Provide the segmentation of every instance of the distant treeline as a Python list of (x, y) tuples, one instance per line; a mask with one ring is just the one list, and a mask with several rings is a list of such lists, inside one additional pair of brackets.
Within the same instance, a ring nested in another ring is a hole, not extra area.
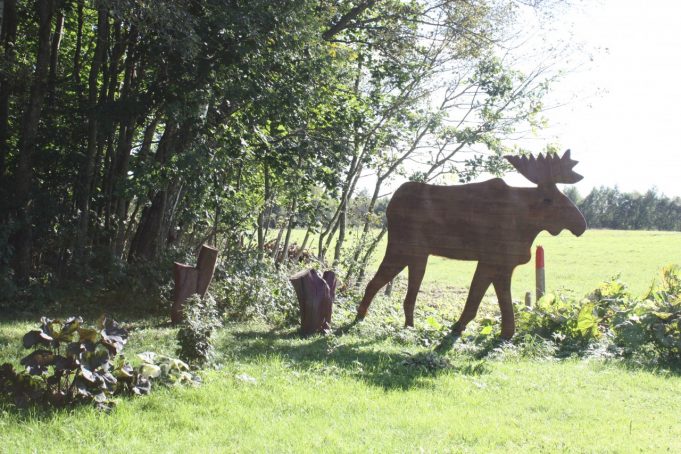
[(601, 187), (595, 188), (585, 197), (581, 197), (576, 188), (570, 187), (565, 190), (566, 195), (572, 199), (583, 213), (590, 228), (600, 228), (626, 230), (652, 230), (681, 231), (681, 197), (670, 198), (652, 189), (643, 194), (621, 192), (617, 187), (613, 188)]

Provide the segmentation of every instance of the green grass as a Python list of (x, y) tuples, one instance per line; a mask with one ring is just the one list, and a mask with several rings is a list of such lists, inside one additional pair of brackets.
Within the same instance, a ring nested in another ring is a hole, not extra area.
[[(218, 333), (216, 366), (202, 372), (206, 383), (198, 388), (154, 388), (150, 397), (120, 398), (112, 414), (99, 413), (87, 405), (68, 411), (20, 410), (0, 403), (0, 452), (88, 452), (420, 452), (681, 452), (681, 376), (679, 372), (593, 358), (537, 359), (537, 353), (511, 348), (481, 349), (469, 340), (459, 341), (446, 356), (451, 366), (439, 370), (407, 359), (427, 360), (433, 356), (428, 334), (431, 316), (447, 326), (458, 317), (474, 267), (471, 263), (431, 258), (423, 291), (417, 304), (416, 329), (403, 329), (402, 301), (406, 278), (399, 279), (393, 297), (378, 296), (365, 322), (330, 336), (301, 339), (293, 329), (277, 329), (260, 324), (229, 324)], [(589, 231), (582, 238), (541, 236), (538, 241), (546, 247), (548, 289), (567, 287), (582, 295), (618, 272), (634, 291), (642, 294), (665, 262), (681, 263), (681, 233)], [(116, 315), (131, 331), (126, 356), (147, 350), (174, 355), (176, 331), (157, 318), (141, 316), (129, 319)], [(22, 334), (36, 325), (39, 314), (26, 320), (0, 321), (0, 362), (16, 362), (26, 353), (20, 346)], [(530, 264), (518, 269), (514, 281), (515, 299), (532, 286), (535, 272)], [(352, 319), (357, 301), (341, 300), (334, 310), (335, 326), (344, 326)], [(481, 309), (478, 319), (499, 312), (489, 300)], [(238, 379), (242, 373), (254, 378), (255, 384)]]
[[(652, 282), (657, 278), (661, 267), (670, 263), (681, 264), (681, 232), (633, 231), (587, 230), (583, 236), (576, 237), (566, 231), (555, 237), (544, 231), (539, 235), (532, 250), (539, 244), (545, 248), (547, 291), (569, 290), (580, 296), (587, 294), (604, 282), (619, 274), (634, 294), (643, 294), (649, 289)], [(453, 260), (430, 256), (423, 285), (426, 292), (448, 287), (468, 288), (477, 263)], [(515, 269), (513, 281), (513, 298), (520, 301), (528, 290), (534, 294), (535, 271), (534, 260)], [(374, 272), (384, 255), (386, 239), (377, 248), (368, 275)], [(296, 231), (293, 238), (300, 243), (305, 231)], [(406, 280), (406, 269), (398, 278)], [(315, 240), (313, 251), (317, 250)]]
[[(357, 327), (345, 335), (300, 339), (291, 331), (273, 331), (259, 324), (230, 325), (220, 334), (220, 367), (205, 373), (205, 384), (199, 388), (155, 389), (149, 397), (120, 399), (113, 413), (106, 415), (87, 407), (55, 412), (0, 410), (0, 452), (57, 452), (66, 449), (78, 452), (310, 452), (322, 450), (330, 452), (677, 452), (681, 449), (681, 378), (673, 374), (631, 369), (598, 361), (540, 361), (511, 357), (500, 360), (478, 359), (457, 349), (449, 354), (452, 367), (438, 373), (403, 364), (406, 354), (422, 354), (426, 350), (395, 335), (371, 336), (371, 326)], [(129, 342), (132, 348), (171, 336), (169, 330), (147, 327)], [(251, 384), (236, 378), (245, 373), (257, 381)], [(0, 327), (3, 336), (15, 329), (6, 323)]]

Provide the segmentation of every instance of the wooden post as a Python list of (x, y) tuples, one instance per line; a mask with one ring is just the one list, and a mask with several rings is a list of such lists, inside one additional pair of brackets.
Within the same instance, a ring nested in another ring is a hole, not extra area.
[(526, 307), (531, 307), (532, 303), (532, 301), (531, 292), (526, 292), (525, 297), (525, 303)]
[(544, 254), (544, 250), (542, 246), (537, 246), (536, 251), (536, 300), (538, 301), (545, 293), (545, 273)]
[(304, 335), (308, 335), (330, 329), (331, 317), (337, 282), (335, 275), (332, 271), (325, 271), (321, 278), (315, 269), (310, 269), (299, 272), (289, 278), (296, 292), (300, 308), (301, 324), (301, 330)]
[(175, 262), (173, 266), (174, 290), (174, 301), (171, 310), (171, 321), (175, 324), (183, 320), (183, 306), (185, 301), (193, 294), (198, 294), (202, 297), (204, 296), (212, 279), (216, 265), (218, 252), (217, 249), (204, 245), (202, 246), (197, 259), (197, 263), (196, 267)]

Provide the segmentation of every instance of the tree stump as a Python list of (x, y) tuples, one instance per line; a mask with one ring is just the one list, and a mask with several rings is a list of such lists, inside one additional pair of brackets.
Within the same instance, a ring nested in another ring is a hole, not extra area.
[(204, 296), (212, 279), (216, 264), (218, 252), (217, 249), (204, 245), (202, 246), (197, 259), (197, 266), (192, 266), (175, 262), (173, 266), (174, 290), (174, 301), (171, 310), (171, 321), (175, 324), (183, 320), (183, 307), (186, 300), (193, 294), (198, 294), (202, 297)]
[(301, 328), (303, 334), (308, 335), (324, 331), (330, 328), (332, 310), (337, 282), (335, 274), (331, 271), (325, 271), (321, 278), (315, 269), (310, 269), (299, 272), (289, 278), (296, 292), (300, 308)]

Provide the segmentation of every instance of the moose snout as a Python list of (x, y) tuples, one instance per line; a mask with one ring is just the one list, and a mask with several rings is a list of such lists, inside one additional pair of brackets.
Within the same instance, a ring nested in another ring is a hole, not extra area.
[(578, 212), (575, 217), (574, 221), (568, 229), (573, 234), (578, 237), (582, 235), (585, 231), (587, 227), (586, 221), (582, 214)]

